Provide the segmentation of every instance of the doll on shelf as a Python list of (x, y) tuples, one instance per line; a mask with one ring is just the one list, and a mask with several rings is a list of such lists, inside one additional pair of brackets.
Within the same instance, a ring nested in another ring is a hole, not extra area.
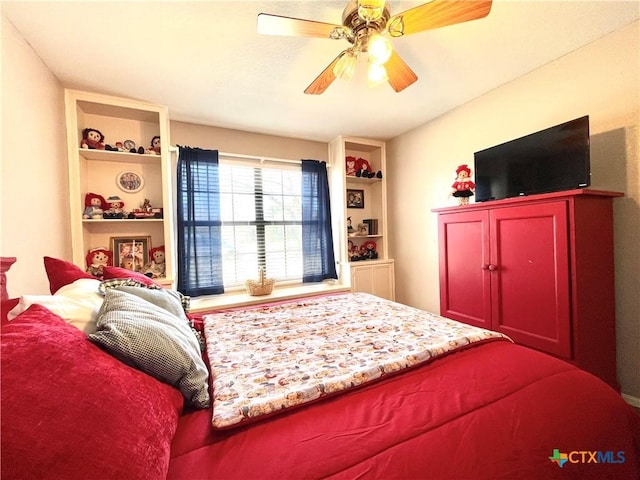
[(377, 244), (373, 241), (367, 241), (362, 245), (361, 252), (361, 259), (366, 259), (373, 260), (378, 258), (377, 248)]
[(104, 211), (103, 216), (106, 219), (121, 219), (126, 217), (127, 215), (124, 209), (124, 203), (119, 196), (110, 196), (106, 201), (109, 207), (108, 209)]
[(85, 149), (92, 149), (105, 150), (104, 136), (99, 130), (91, 128), (85, 128), (82, 133), (82, 140), (80, 146)]
[(112, 265), (112, 252), (104, 247), (90, 249), (86, 257), (87, 269), (86, 271), (92, 275), (102, 279), (104, 267)]
[(161, 140), (160, 136), (154, 136), (151, 141), (150, 146), (150, 153), (160, 155), (161, 153)]
[(459, 166), (456, 170), (457, 177), (451, 188), (450, 196), (457, 197), (460, 205), (465, 205), (469, 203), (469, 197), (473, 196), (475, 191), (475, 183), (470, 179), (471, 173), (471, 169), (465, 164)]
[(83, 212), (83, 219), (102, 219), (105, 217), (103, 215), (105, 210), (109, 208), (107, 203), (103, 196), (93, 193), (87, 193), (85, 196), (85, 208)]
[(165, 246), (160, 246), (150, 249), (149, 253), (150, 261), (144, 268), (144, 274), (151, 278), (165, 277), (166, 269)]

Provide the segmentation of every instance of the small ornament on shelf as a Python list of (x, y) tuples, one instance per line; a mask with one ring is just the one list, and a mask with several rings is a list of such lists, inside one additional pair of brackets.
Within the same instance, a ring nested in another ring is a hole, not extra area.
[(150, 200), (145, 198), (143, 202), (140, 207), (135, 209), (129, 213), (129, 218), (142, 219), (152, 218), (161, 219), (163, 218), (163, 209), (156, 207), (152, 207)]

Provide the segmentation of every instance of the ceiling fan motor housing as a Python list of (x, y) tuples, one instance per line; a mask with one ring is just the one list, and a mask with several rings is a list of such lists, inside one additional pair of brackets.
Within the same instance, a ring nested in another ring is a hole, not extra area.
[(366, 37), (375, 32), (379, 33), (383, 32), (390, 17), (390, 14), (386, 3), (383, 10), (382, 16), (376, 20), (371, 22), (367, 22), (358, 15), (358, 1), (350, 1), (344, 9), (342, 17), (342, 24), (349, 29), (350, 29), (353, 35), (346, 38), (352, 43), (361, 43), (363, 48), (362, 51), (366, 51)]

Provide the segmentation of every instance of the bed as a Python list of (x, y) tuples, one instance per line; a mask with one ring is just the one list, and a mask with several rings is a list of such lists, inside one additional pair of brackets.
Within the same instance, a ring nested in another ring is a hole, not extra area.
[[(201, 392), (184, 394), (184, 382), (167, 383), (114, 355), (77, 325), (55, 312), (57, 300), (45, 305), (20, 299), (3, 303), (3, 314), (23, 302), (22, 312), (2, 326), (2, 478), (278, 479), (343, 478), (401, 479), (592, 478), (640, 479), (640, 418), (612, 388), (594, 376), (560, 360), (515, 344), (504, 336), (479, 329), (465, 330), (441, 317), (366, 295), (339, 294), (189, 316), (206, 346), (201, 356), (208, 372), (207, 389), (212, 407), (197, 406)], [(53, 297), (78, 284), (73, 275), (55, 277), (48, 269)], [(322, 338), (331, 339), (319, 353), (326, 371), (316, 376), (300, 368), (323, 345)], [(391, 336), (369, 341), (366, 332), (389, 325), (389, 311), (404, 320), (388, 328)], [(439, 340), (427, 348), (407, 339), (423, 337), (433, 323), (449, 326), (433, 334)], [(385, 359), (372, 363), (344, 352), (366, 350), (365, 345)], [(350, 304), (358, 314), (353, 325), (336, 321), (339, 312), (346, 313)], [(284, 356), (293, 367), (276, 367), (271, 356)], [(274, 384), (294, 385), (293, 376), (303, 382), (289, 390), (275, 390)], [(267, 343), (276, 347), (264, 357), (254, 355)], [(350, 361), (336, 361), (337, 343)], [(315, 326), (306, 335), (304, 318)], [(324, 317), (329, 323), (318, 328), (317, 317)], [(412, 352), (388, 352), (402, 345)], [(347, 369), (356, 364), (369, 374)], [(275, 328), (298, 322), (297, 328)], [(429, 321), (425, 329), (416, 329), (422, 321)], [(241, 363), (251, 367), (238, 374)], [(109, 293), (98, 308), (104, 310)]]

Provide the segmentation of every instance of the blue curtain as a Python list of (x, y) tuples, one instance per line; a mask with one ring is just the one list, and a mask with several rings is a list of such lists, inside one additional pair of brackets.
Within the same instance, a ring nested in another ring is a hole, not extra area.
[(197, 148), (179, 147), (177, 179), (178, 267), (178, 290), (186, 295), (194, 296), (224, 293), (222, 267), (221, 228), (218, 155), (218, 150), (205, 150)]
[(303, 253), (303, 283), (318, 282), (327, 279), (337, 279), (336, 267), (334, 254), (331, 221), (331, 213), (326, 163), (313, 160), (302, 160), (302, 231)]

